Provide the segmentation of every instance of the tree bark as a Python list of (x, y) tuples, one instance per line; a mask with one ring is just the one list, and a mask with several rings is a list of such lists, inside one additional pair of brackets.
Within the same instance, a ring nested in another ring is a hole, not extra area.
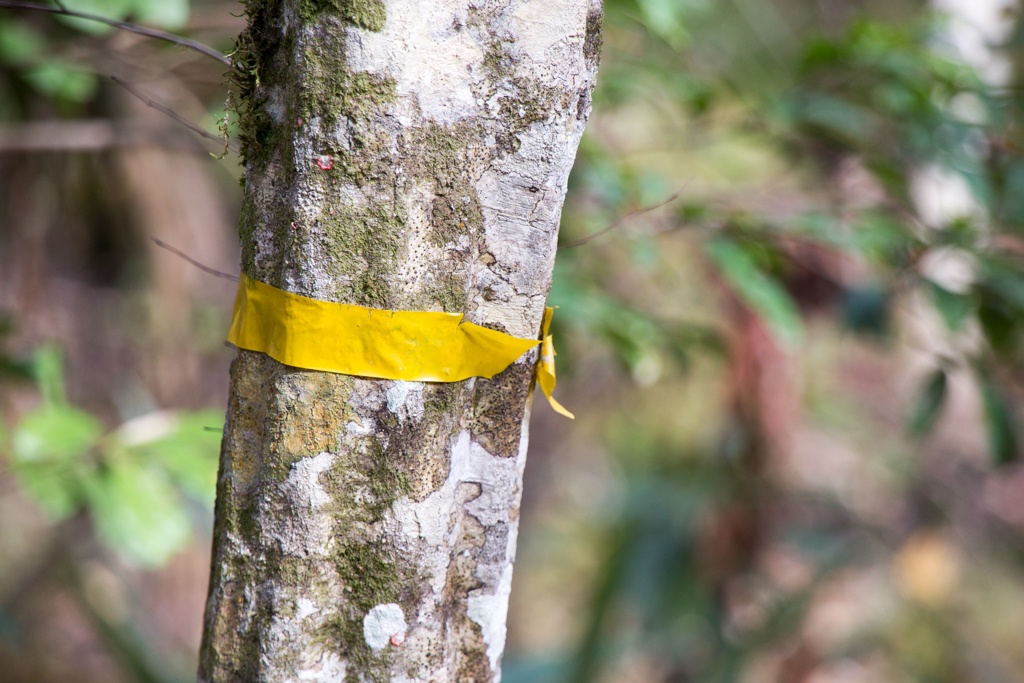
[[(246, 170), (245, 197), (240, 223), (243, 269), (249, 277), (305, 296), (384, 309), (465, 312), (467, 320), (522, 337), (537, 337), (549, 288), (566, 181), (588, 113), (600, 49), (601, 0), (246, 0), (249, 27), (239, 38), (233, 77)], [(375, 380), (289, 368), (261, 354), (240, 350), (233, 366), (219, 481), (211, 578), (199, 672), (201, 681), (497, 681), (504, 642), (536, 350), (490, 380), (432, 383)]]

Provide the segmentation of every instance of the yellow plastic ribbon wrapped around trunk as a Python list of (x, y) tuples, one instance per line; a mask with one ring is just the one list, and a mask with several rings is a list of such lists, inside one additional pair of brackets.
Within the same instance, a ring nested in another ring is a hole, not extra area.
[(240, 279), (233, 317), (227, 340), (239, 348), (264, 353), (284, 364), (300, 368), (383, 379), (438, 382), (456, 382), (476, 376), (490, 378), (502, 371), (532, 347), (543, 345), (536, 378), (554, 409), (562, 415), (573, 416), (550, 396), (555, 384), (554, 351), (548, 331), (552, 309), (545, 311), (541, 340), (520, 338), (464, 321), (462, 314), (418, 311), (395, 311), (322, 301), (294, 294), (248, 278), (243, 274)]

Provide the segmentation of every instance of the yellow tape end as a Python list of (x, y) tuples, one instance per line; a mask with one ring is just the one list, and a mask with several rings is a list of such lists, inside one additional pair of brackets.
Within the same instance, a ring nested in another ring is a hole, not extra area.
[(546, 307), (542, 324), (542, 340), (540, 358), (537, 368), (537, 380), (552, 409), (557, 413), (571, 419), (575, 419), (574, 414), (561, 405), (552, 395), (556, 384), (555, 358), (556, 354), (553, 343), (553, 337), (548, 333), (554, 308)]
[(575, 415), (563, 406), (552, 396), (546, 393), (546, 397), (548, 400), (550, 405), (555, 412), (570, 419), (575, 419)]

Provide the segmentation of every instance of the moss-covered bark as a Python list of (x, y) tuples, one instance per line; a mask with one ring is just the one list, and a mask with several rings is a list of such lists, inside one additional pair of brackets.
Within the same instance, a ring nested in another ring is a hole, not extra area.
[[(381, 308), (460, 311), (475, 322), (525, 337), (537, 334), (548, 288), (567, 176), (587, 116), (599, 49), (600, 5), (596, 0), (473, 0), (247, 0), (249, 26), (239, 39), (232, 82), (246, 167), (240, 230), (244, 271), (257, 280), (308, 296)], [(287, 368), (260, 354), (240, 352), (232, 368), (231, 393), (220, 471), (212, 572), (199, 676), (202, 681), (492, 681), (498, 678), (525, 452), (532, 353), (494, 379), (438, 384), (370, 380)]]

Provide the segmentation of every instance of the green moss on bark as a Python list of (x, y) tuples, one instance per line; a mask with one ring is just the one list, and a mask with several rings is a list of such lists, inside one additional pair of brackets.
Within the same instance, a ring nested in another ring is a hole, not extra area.
[(348, 303), (378, 308), (394, 307), (394, 295), (391, 280), (397, 259), (404, 217), (393, 206), (379, 205), (356, 208), (349, 204), (339, 202), (321, 213), (317, 233), (326, 258), (323, 265), (331, 271), (339, 288), (338, 297)]
[(381, 113), (382, 106), (397, 99), (394, 79), (363, 72), (355, 72), (347, 68), (343, 37), (326, 31), (309, 39), (303, 46), (301, 70), (302, 79), (299, 94), (299, 113), (306, 121), (315, 116), (321, 119), (323, 127), (332, 128), (341, 117), (357, 121), (364, 120)]
[(329, 12), (358, 27), (377, 32), (383, 29), (386, 16), (385, 6), (383, 0), (302, 0), (299, 9), (300, 17), (307, 21), (312, 20), (323, 13)]
[(409, 485), (403, 462), (392, 454), (377, 439), (369, 439), (363, 454), (351, 454), (328, 473), (327, 489), (331, 496), (337, 543), (331, 553), (330, 562), (343, 590), (343, 597), (336, 616), (321, 629), (316, 639), (347, 660), (346, 681), (387, 681), (391, 652), (374, 653), (365, 642), (362, 624), (365, 616), (375, 605), (398, 602), (408, 614), (414, 610), (415, 600), (410, 599), (409, 586), (415, 584), (415, 570), (409, 562), (396, 557), (385, 541), (370, 535), (371, 526), (381, 520), (397, 498), (408, 493)]
[(241, 156), (246, 165), (265, 166), (271, 153), (285, 151), (280, 143), (287, 141), (280, 138), (267, 108), (270, 93), (266, 85), (276, 81), (281, 70), (288, 67), (288, 43), (292, 38), (282, 30), (283, 0), (245, 0), (245, 12), (249, 19), (247, 26), (240, 34), (230, 56), (232, 64), (227, 74), (229, 90), (227, 117), (237, 123)]
[(589, 9), (586, 19), (586, 26), (585, 39), (583, 51), (589, 69), (596, 69), (599, 61), (603, 44), (603, 38), (602, 27), (604, 16), (603, 8), (600, 4)]

